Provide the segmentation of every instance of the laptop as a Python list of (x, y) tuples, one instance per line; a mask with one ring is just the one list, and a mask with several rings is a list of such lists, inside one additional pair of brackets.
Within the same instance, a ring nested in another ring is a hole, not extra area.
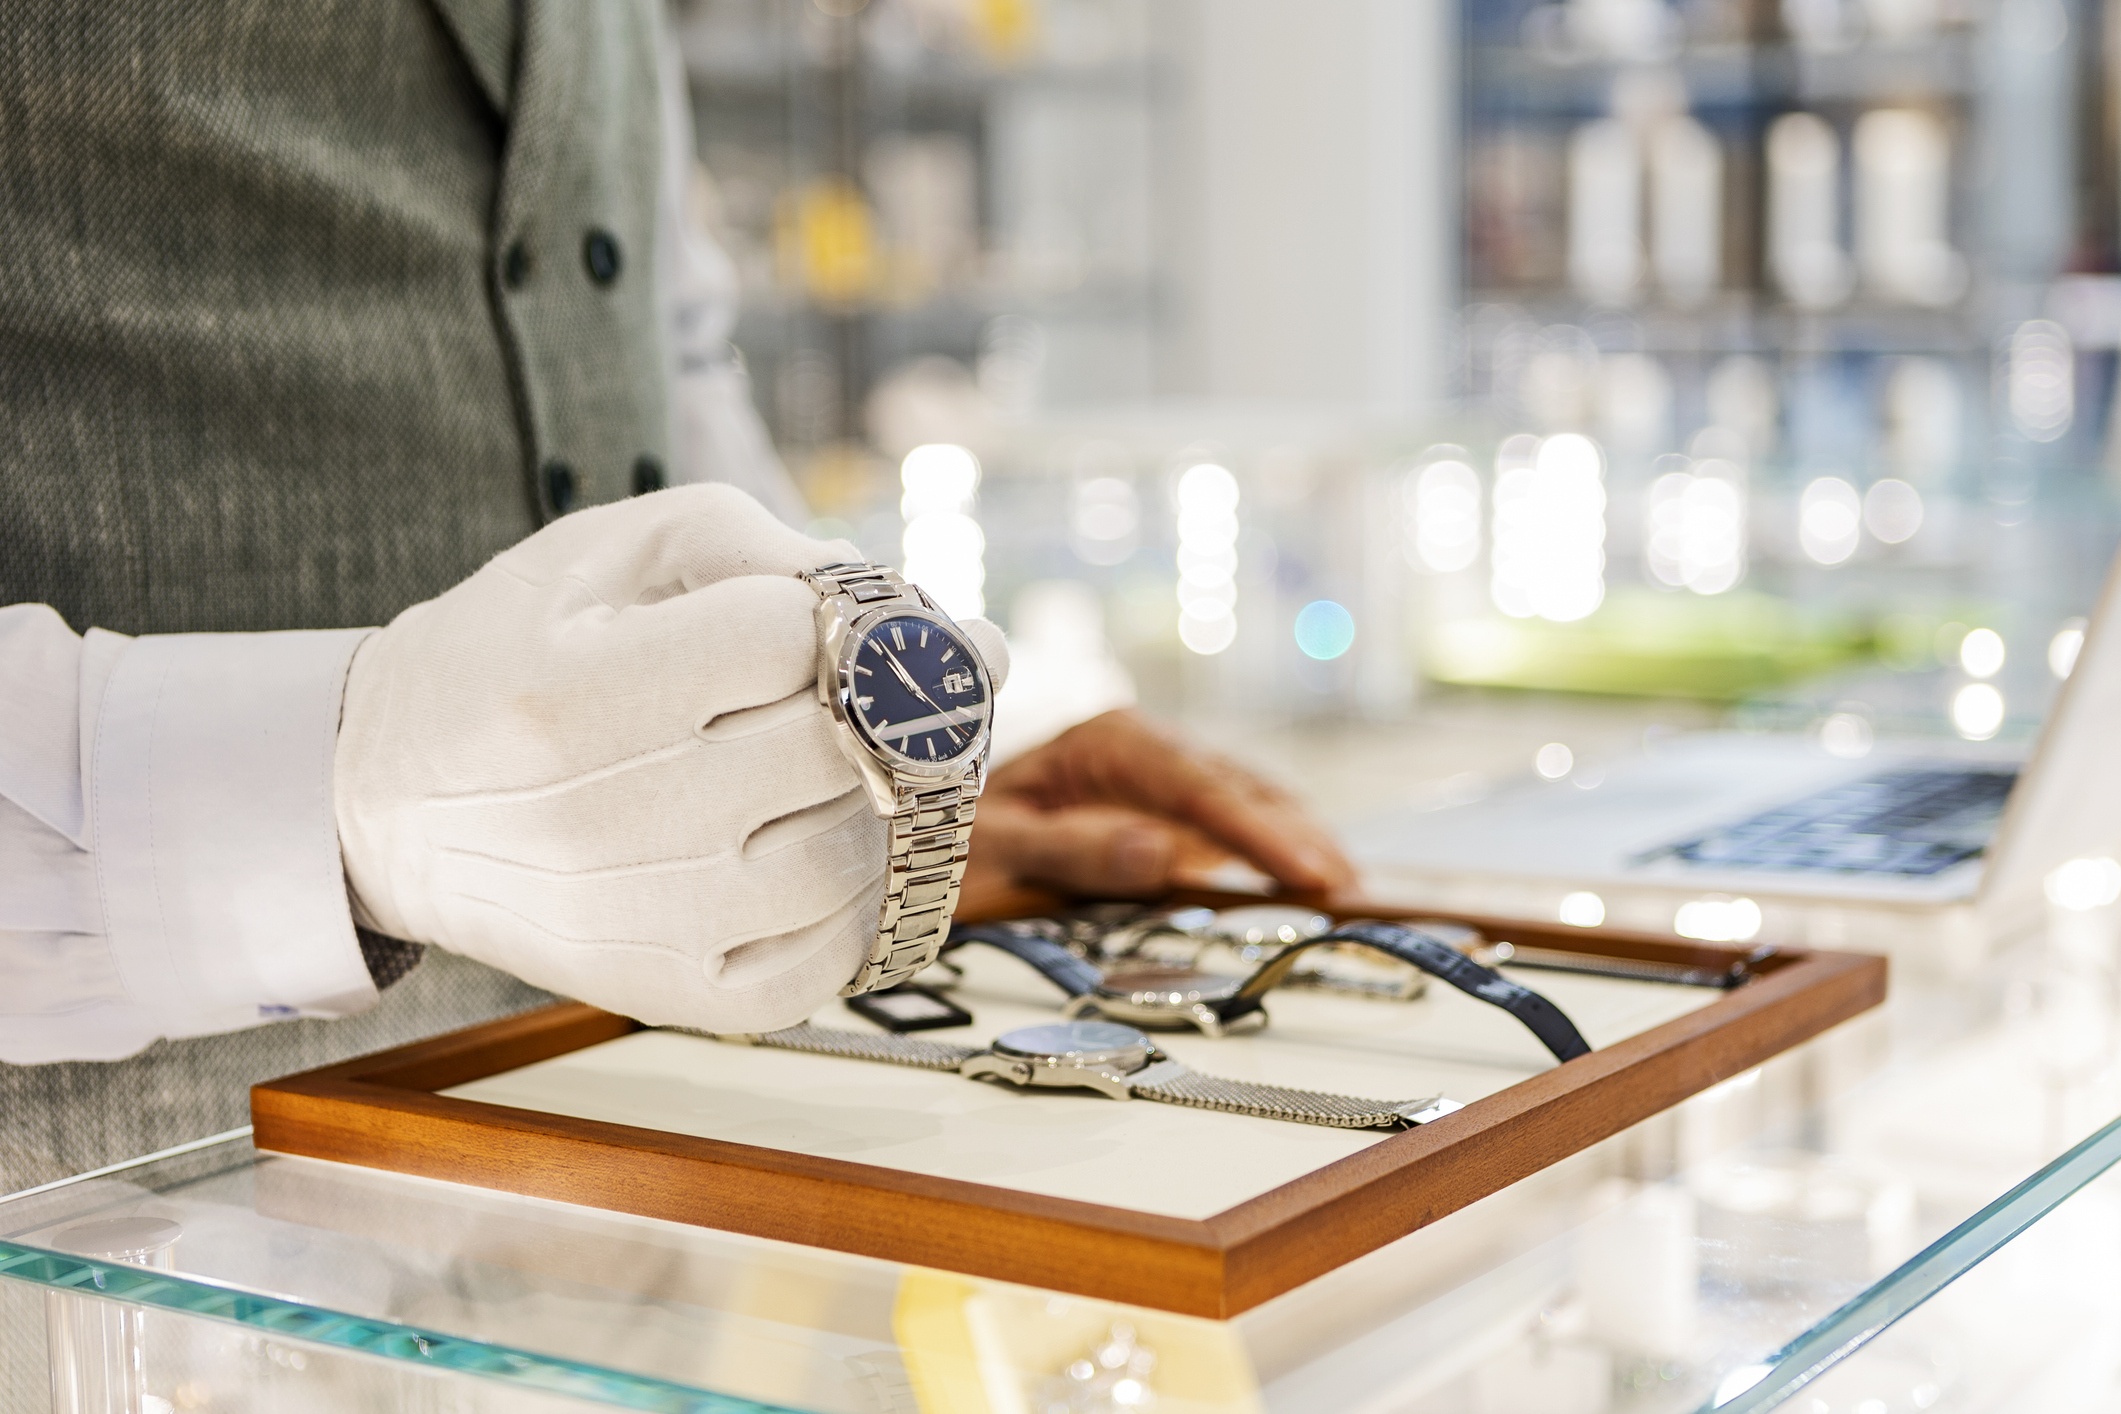
[[(1809, 735), (1714, 732), (1678, 736), (1654, 751), (1610, 767), (1594, 790), (1528, 777), (1468, 803), (1437, 809), (1402, 808), (1359, 823), (1347, 836), (1371, 893), (1396, 902), (1480, 912), (1716, 936), (1891, 949), (1892, 939), (1852, 937), (1849, 920), (1893, 916), (1915, 925), (1954, 910), (1974, 917), (1989, 936), (2038, 916), (2045, 876), (2068, 859), (2111, 854), (2121, 842), (2121, 557), (2116, 558), (2074, 665), (2029, 757), (1981, 743), (1878, 743), (1859, 760), (1836, 757)], [(1740, 909), (1684, 911), (1688, 903), (1741, 901)]]

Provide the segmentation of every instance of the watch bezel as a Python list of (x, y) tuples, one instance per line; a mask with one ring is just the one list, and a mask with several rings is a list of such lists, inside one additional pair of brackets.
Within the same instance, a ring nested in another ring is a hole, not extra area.
[[(901, 776), (940, 782), (958, 780), (985, 758), (991, 738), (994, 691), (990, 672), (969, 634), (946, 614), (931, 608), (901, 602), (870, 607), (843, 622), (833, 662), (832, 706), (838, 719), (846, 725), (860, 745)], [(854, 704), (854, 659), (872, 629), (887, 621), (907, 618), (929, 622), (949, 632), (964, 650), (982, 688), (988, 713), (979, 723), (974, 743), (948, 761), (925, 761), (900, 752), (873, 733)]]
[[(1119, 1022), (1066, 1020), (1015, 1028), (995, 1038), (988, 1048), (993, 1055), (1053, 1070), (1111, 1069), (1127, 1075), (1146, 1067), (1159, 1053), (1152, 1040), (1139, 1029)], [(1011, 1038), (1050, 1028), (1076, 1030), (1090, 1027), (1102, 1027), (1127, 1033), (1133, 1039), (1106, 1045), (1059, 1050), (1012, 1043)]]
[(1202, 1002), (1219, 1001), (1234, 993), (1245, 979), (1242, 975), (1208, 972), (1197, 968), (1158, 966), (1120, 968), (1108, 973), (1091, 996), (1100, 1001), (1122, 1001), (1141, 1008), (1179, 1008)]

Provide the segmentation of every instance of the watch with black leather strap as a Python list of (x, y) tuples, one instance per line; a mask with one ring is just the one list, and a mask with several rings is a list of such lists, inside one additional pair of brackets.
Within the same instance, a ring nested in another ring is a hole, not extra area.
[(1417, 929), (1378, 920), (1345, 923), (1327, 933), (1288, 946), (1241, 984), (1227, 1000), (1215, 1005), (1218, 1017), (1225, 1026), (1260, 1008), (1265, 996), (1291, 972), (1299, 956), (1309, 948), (1334, 944), (1357, 944), (1409, 963), (1465, 993), (1511, 1013), (1531, 1031), (1559, 1061), (1567, 1061), (1592, 1050), (1570, 1019), (1554, 1003)]
[(1546, 997), (1505, 977), (1419, 927), (1361, 920), (1288, 943), (1245, 979), (1180, 967), (1133, 967), (1102, 971), (1026, 922), (968, 925), (953, 931), (950, 947), (978, 941), (1008, 952), (1040, 972), (1067, 996), (1062, 1013), (1071, 1019), (1094, 1015), (1148, 1029), (1191, 1028), (1219, 1038), (1247, 1020), (1265, 1024), (1264, 997), (1295, 975), (1302, 955), (1316, 948), (1340, 945), (1366, 948), (1402, 962), (1517, 1017), (1559, 1060), (1569, 1060), (1592, 1049), (1568, 1017)]
[(947, 1072), (1022, 1088), (1087, 1089), (1117, 1100), (1138, 1099), (1336, 1128), (1404, 1128), (1427, 1123), (1464, 1107), (1441, 1096), (1397, 1103), (1231, 1080), (1199, 1074), (1160, 1051), (1143, 1031), (1105, 1021), (1069, 1021), (1031, 1026), (1005, 1033), (987, 1047), (960, 1046), (897, 1035), (820, 1027), (806, 1023), (770, 1033), (716, 1035), (681, 1027), (664, 1028), (734, 1042)]
[[(1239, 905), (1217, 911), (1195, 906), (1136, 915), (1084, 937), (1073, 920), (1064, 923), (1066, 941), (1099, 963), (1110, 977), (1123, 968), (1150, 965), (1208, 975), (1241, 977), (1288, 945), (1331, 931), (1332, 919), (1312, 908), (1272, 903)], [(1384, 1000), (1413, 1000), (1425, 994), (1427, 975), (1415, 967), (1362, 950), (1309, 949), (1295, 970), (1280, 980), (1281, 987), (1301, 987)], [(1476, 931), (1454, 924), (1418, 924), (1464, 950), (1480, 941)]]
[[(1235, 996), (1243, 978), (1182, 967), (1124, 966), (1105, 972), (1028, 923), (1019, 922), (959, 926), (953, 932), (947, 949), (974, 942), (987, 944), (1020, 959), (1055, 985), (1067, 998), (1062, 1010), (1065, 1017), (1099, 1016), (1146, 1029), (1167, 1030), (1191, 1027), (1211, 1036), (1222, 1036), (1229, 1028), (1215, 1007)], [(1266, 1017), (1255, 1010), (1261, 1024)]]

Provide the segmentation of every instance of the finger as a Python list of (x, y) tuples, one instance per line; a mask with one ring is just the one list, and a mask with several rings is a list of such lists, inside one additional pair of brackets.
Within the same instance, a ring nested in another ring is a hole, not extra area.
[(429, 800), (421, 806), (422, 830), (437, 844), (555, 873), (656, 865), (741, 852), (753, 859), (836, 825), (841, 816), (866, 807), (855, 771), (835, 744), (831, 721), (808, 690), (769, 707), (737, 715), (742, 733), (714, 730), (548, 780), (501, 790), (468, 790)]
[(549, 584), (566, 577), (581, 579), (606, 604), (622, 607), (744, 575), (792, 576), (827, 564), (860, 560), (860, 553), (847, 540), (817, 541), (783, 524), (752, 497), (727, 484), (692, 484), (593, 508), (561, 518), (498, 557), (493, 566), (534, 584)]
[[(1316, 890), (1340, 888), (1352, 883), (1357, 873), (1334, 836), (1298, 799), (1229, 762), (1210, 758), (1210, 774), (1221, 774), (1227, 797), (1219, 804), (1229, 813), (1243, 816), (1249, 826), (1283, 848), (1288, 858), (1280, 863), (1249, 851), (1246, 858), (1291, 887)], [(1217, 838), (1232, 844), (1233, 829), (1211, 830)]]
[(480, 917), (505, 956), (508, 916), (531, 923), (547, 934), (585, 947), (637, 945), (672, 949), (703, 964), (709, 957), (817, 922), (883, 886), (887, 868), (888, 826), (866, 811), (845, 815), (834, 826), (752, 860), (734, 852), (605, 867), (549, 869), (481, 853), (451, 850), (438, 856), (430, 889), (444, 926), (437, 942), (467, 952), (469, 918)]
[(1078, 806), (1049, 811), (1006, 795), (983, 803), (972, 831), (968, 870), (998, 871), (1013, 880), (1055, 886), (1072, 892), (1115, 896), (1152, 895), (1167, 889), (1179, 845), (1171, 826), (1141, 812), (1117, 806)]
[(793, 576), (747, 575), (657, 602), (610, 611), (585, 599), (549, 639), (552, 675), (527, 675), (530, 683), (549, 682), (553, 692), (569, 694), (562, 709), (579, 730), (595, 730), (611, 739), (603, 759), (624, 748), (638, 750), (682, 737), (716, 718), (814, 690), (817, 678), (816, 594)]
[[(1159, 731), (1135, 712), (1123, 710), (1095, 718), (1054, 743), (1062, 772), (1075, 778), (1064, 787), (1075, 800), (1111, 799), (1197, 827), (1285, 885), (1302, 889), (1333, 888), (1353, 881), (1353, 868), (1325, 830), (1288, 796), (1235, 765), (1199, 754)], [(1067, 742), (1076, 732), (1084, 734), (1080, 744)]]

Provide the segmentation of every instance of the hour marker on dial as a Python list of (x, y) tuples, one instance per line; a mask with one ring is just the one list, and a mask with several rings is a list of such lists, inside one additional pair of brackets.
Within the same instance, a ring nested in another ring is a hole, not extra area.
[(924, 648), (928, 646), (929, 630), (925, 625), (921, 630), (918, 646)]
[(927, 748), (928, 758), (932, 760), (937, 759), (936, 754), (935, 745), (932, 736), (924, 738)]
[(906, 643), (900, 625), (894, 623), (889, 626), (893, 640), (894, 647), (901, 651), (905, 651)]
[[(855, 672), (864, 675), (873, 675), (873, 670), (865, 666), (857, 664), (854, 669)], [(873, 642), (871, 646), (877, 646)]]
[(944, 651), (938, 662), (947, 663), (955, 656), (955, 650), (952, 648)]
[(865, 712), (869, 710), (873, 704), (874, 700), (873, 696), (859, 696), (855, 699), (857, 707)]

